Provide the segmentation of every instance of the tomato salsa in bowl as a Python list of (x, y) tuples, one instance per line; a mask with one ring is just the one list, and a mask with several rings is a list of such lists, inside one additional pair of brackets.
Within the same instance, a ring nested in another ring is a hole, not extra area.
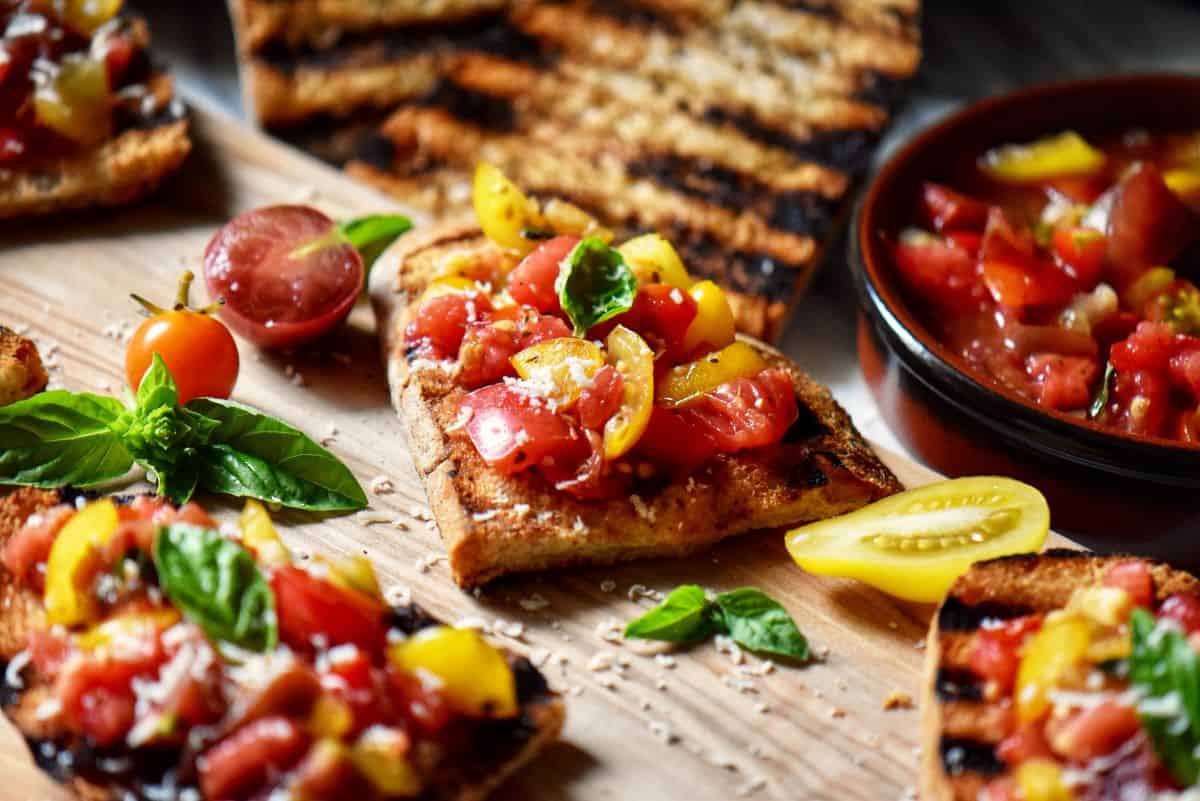
[(926, 461), (948, 473), (1003, 472), (1037, 482), (1050, 497), (1057, 519), (1077, 534), (1115, 536), (1114, 523), (1122, 515), (1139, 527), (1119, 534), (1134, 541), (1200, 519), (1193, 499), (1200, 486), (1200, 152), (1200, 78), (1154, 75), (1105, 78), (1043, 86), (988, 100), (965, 109), (916, 138), (883, 168), (858, 210), (851, 250), (864, 312), (859, 338), (862, 367), (891, 426)]

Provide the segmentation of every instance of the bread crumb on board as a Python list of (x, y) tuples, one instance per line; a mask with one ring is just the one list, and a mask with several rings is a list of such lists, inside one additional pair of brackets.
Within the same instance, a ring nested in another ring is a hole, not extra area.
[(913, 697), (908, 693), (898, 689), (890, 692), (883, 702), (883, 710), (910, 709), (914, 707)]

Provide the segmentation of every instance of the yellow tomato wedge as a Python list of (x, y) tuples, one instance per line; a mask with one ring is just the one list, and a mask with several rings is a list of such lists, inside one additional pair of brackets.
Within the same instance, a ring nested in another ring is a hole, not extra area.
[(607, 460), (614, 460), (622, 456), (634, 447), (645, 431), (653, 409), (654, 395), (654, 355), (648, 345), (639, 335), (619, 324), (607, 337), (606, 342), (609, 359), (623, 379), (621, 405), (615, 414), (607, 421), (604, 431), (604, 455)]
[(694, 284), (688, 291), (697, 304), (697, 315), (686, 331), (683, 344), (685, 350), (691, 352), (700, 345), (705, 344), (715, 349), (724, 348), (735, 340), (736, 326), (734, 315), (724, 291), (714, 282), (706, 280)]
[(344, 699), (327, 692), (319, 695), (309, 711), (307, 725), (309, 731), (314, 737), (340, 739), (350, 732), (355, 723), (353, 711)]
[(988, 151), (982, 158), (980, 164), (987, 173), (1000, 180), (1012, 182), (1031, 182), (1069, 175), (1074, 176), (1090, 174), (1100, 169), (1105, 163), (1104, 153), (1088, 144), (1078, 133), (1067, 131), (1026, 144), (1007, 145)]
[(148, 635), (166, 630), (181, 620), (180, 612), (168, 608), (150, 611), (126, 613), (109, 619), (91, 628), (77, 637), (74, 643), (83, 650), (95, 650), (103, 648), (120, 648), (123, 643), (127, 643), (134, 648), (143, 648)]
[(657, 388), (656, 400), (665, 406), (672, 407), (683, 405), (727, 382), (738, 378), (756, 375), (768, 367), (766, 360), (755, 348), (743, 342), (736, 341), (695, 361), (672, 368), (664, 377)]
[(59, 0), (55, 5), (63, 20), (81, 34), (91, 35), (104, 24), (111, 20), (121, 9), (123, 5), (123, 0)]
[(382, 591), (372, 562), (364, 556), (359, 554), (354, 554), (336, 560), (328, 561), (329, 572), (328, 577), (331, 583), (343, 588), (355, 591), (375, 599), (382, 600)]
[(462, 713), (470, 716), (503, 718), (515, 715), (518, 710), (514, 675), (503, 655), (475, 630), (436, 626), (422, 630), (408, 639), (389, 647), (389, 659), (398, 667), (411, 673), (423, 672), (438, 681), (449, 702)]
[(434, 297), (453, 294), (467, 294), (482, 291), (478, 283), (470, 278), (462, 275), (449, 275), (433, 281), (427, 286), (420, 299), (422, 303)]
[(1180, 169), (1168, 169), (1163, 176), (1165, 182), (1170, 189), (1178, 195), (1187, 198), (1200, 194), (1200, 169), (1192, 168)]
[(269, 566), (285, 565), (291, 562), (291, 555), (281, 539), (265, 507), (259, 501), (251, 499), (246, 501), (239, 520), (243, 544), (253, 551), (259, 563)]
[(89, 587), (81, 587), (79, 573), (92, 557), (94, 551), (104, 546), (118, 529), (119, 521), (117, 509), (109, 498), (90, 503), (70, 518), (54, 540), (47, 562), (44, 600), (49, 623), (70, 626), (86, 622), (95, 617), (96, 604)]
[(103, 61), (80, 55), (69, 55), (62, 61), (53, 77), (35, 89), (33, 103), (38, 122), (78, 144), (87, 145), (97, 144), (107, 139), (112, 128), (112, 117), (106, 68)]
[(1036, 758), (1021, 763), (1017, 768), (1015, 774), (1017, 784), (1023, 801), (1073, 801), (1074, 797), (1072, 790), (1065, 782), (1062, 769), (1056, 762), (1048, 759)]
[(473, 181), (472, 201), (481, 228), (487, 238), (501, 247), (525, 253), (533, 249), (537, 242), (523, 233), (537, 223), (538, 212), (536, 204), (529, 198), (495, 166), (487, 163), (480, 163), (476, 168)]
[(599, 225), (595, 218), (582, 209), (568, 202), (553, 197), (545, 203), (538, 220), (542, 226), (547, 227), (560, 235), (595, 236), (607, 244), (611, 242), (613, 237), (612, 231)]
[(1025, 724), (1039, 719), (1051, 706), (1050, 693), (1076, 674), (1086, 655), (1091, 641), (1093, 624), (1083, 617), (1068, 613), (1061, 613), (1049, 618), (1042, 627), (1025, 645), (1018, 669), (1014, 693), (1018, 719)]
[(811, 573), (857, 579), (900, 598), (924, 602), (940, 601), (956, 579), (976, 561), (1041, 549), (1049, 529), (1049, 509), (1041, 493), (1024, 483), (1001, 477), (972, 477), (940, 482), (891, 496), (852, 513), (796, 529), (786, 534), (787, 549), (799, 566)]
[(376, 725), (365, 730), (351, 749), (351, 758), (355, 765), (370, 781), (379, 792), (388, 797), (397, 796), (407, 797), (416, 795), (422, 790), (422, 782), (408, 758), (412, 741), (406, 733), (398, 729)]
[(646, 234), (629, 240), (617, 248), (631, 269), (639, 284), (654, 283), (664, 283), (686, 290), (690, 289), (693, 283), (681, 259), (671, 243), (659, 234)]
[(584, 388), (590, 385), (595, 375), (605, 363), (605, 356), (601, 348), (591, 341), (575, 337), (564, 337), (545, 341), (525, 349), (511, 357), (510, 361), (520, 377), (544, 389), (540, 394), (553, 399), (560, 406), (570, 406), (578, 400)]

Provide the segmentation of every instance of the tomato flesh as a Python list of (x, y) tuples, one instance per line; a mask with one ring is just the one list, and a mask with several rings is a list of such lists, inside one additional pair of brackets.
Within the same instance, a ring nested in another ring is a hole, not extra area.
[(688, 418), (712, 440), (720, 451), (728, 453), (767, 446), (780, 440), (798, 416), (794, 383), (790, 374), (783, 368), (768, 368), (752, 378), (739, 378), (721, 385), (681, 409), (681, 416)]
[(507, 384), (492, 384), (469, 393), (463, 401), (464, 414), (469, 414), (465, 428), (480, 456), (493, 468), (504, 474), (514, 474), (542, 463), (549, 458), (555, 462), (572, 463), (587, 456), (587, 443), (566, 419), (543, 401)]
[(251, 723), (206, 751), (198, 762), (199, 783), (205, 798), (214, 799), (251, 798), (256, 791), (264, 786), (272, 775), (278, 775), (299, 762), (308, 749), (310, 740), (307, 734), (292, 720), (282, 717), (268, 717)]
[(294, 648), (306, 650), (321, 642), (328, 645), (352, 644), (366, 651), (377, 651), (383, 648), (386, 636), (385, 609), (381, 603), (357, 591), (341, 588), (294, 566), (284, 566), (275, 570), (270, 580), (276, 599), (280, 638)]
[(1040, 628), (1042, 621), (1040, 616), (1025, 616), (993, 625), (986, 625), (980, 628), (970, 659), (971, 669), (982, 678), (995, 684), (1002, 693), (1010, 692), (1015, 682), (1020, 659), (1020, 650), (1028, 635)]
[(209, 243), (204, 255), (204, 274), (210, 294), (225, 301), (220, 314), (239, 334), (267, 348), (290, 347), (314, 339), (338, 325), (349, 313), (362, 290), (365, 274), (361, 257), (350, 243), (336, 233), (334, 222), (317, 210), (302, 206), (270, 206), (243, 213), (224, 225)]
[(561, 314), (562, 310), (555, 285), (561, 263), (581, 240), (575, 236), (557, 236), (543, 243), (522, 260), (509, 276), (508, 291), (514, 300), (546, 314)]

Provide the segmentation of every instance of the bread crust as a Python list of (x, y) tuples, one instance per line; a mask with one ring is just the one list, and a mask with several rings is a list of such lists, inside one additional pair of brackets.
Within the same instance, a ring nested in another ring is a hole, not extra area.
[(1, 325), (0, 326), (0, 407), (27, 398), (45, 389), (48, 382), (48, 376), (35, 344), (30, 340)]
[[(977, 564), (954, 584), (931, 623), (926, 650), (926, 671), (922, 694), (920, 797), (925, 801), (975, 801), (987, 777), (969, 769), (952, 776), (945, 769), (942, 757), (943, 739), (949, 737), (994, 747), (1001, 733), (988, 723), (988, 704), (959, 699), (945, 700), (939, 696), (937, 685), (941, 671), (965, 668), (977, 626), (952, 631), (943, 629), (940, 621), (965, 610), (1011, 610), (1016, 614), (1045, 613), (1065, 606), (1076, 589), (1097, 583), (1113, 564), (1140, 557), (1095, 554), (1077, 550), (1056, 549), (1041, 554), (1006, 557)], [(1144, 560), (1151, 566), (1157, 601), (1177, 593), (1200, 595), (1200, 580), (1190, 573), (1153, 560)]]
[(427, 283), (437, 260), (452, 249), (477, 247), (483, 240), (474, 223), (462, 218), (408, 234), (380, 258), (373, 271), (371, 292), (382, 340), (393, 403), (408, 427), (410, 446), (448, 553), (453, 576), (464, 587), (479, 585), (502, 575), (583, 564), (599, 565), (660, 556), (683, 556), (705, 549), (721, 539), (752, 530), (798, 524), (843, 513), (901, 489), (899, 482), (877, 459), (831, 394), (774, 349), (746, 338), (772, 365), (786, 368), (793, 377), (798, 403), (810, 429), (801, 442), (786, 442), (754, 453), (718, 456), (685, 483), (676, 481), (630, 497), (591, 503), (570, 497), (531, 475), (502, 476), (486, 465), (456, 422), (463, 391), (434, 369), (412, 370), (404, 352), (403, 334), (407, 305)]
[[(507, 779), (558, 737), (565, 722), (565, 705), (560, 697), (551, 693), (540, 693), (522, 705), (520, 724), (528, 735), (515, 750), (500, 755), (491, 763), (471, 764), (469, 772), (458, 765), (446, 766), (435, 773), (430, 797), (446, 801), (481, 801)], [(80, 738), (65, 733), (37, 713), (41, 704), (50, 697), (51, 687), (36, 677), (21, 689), (5, 686), (0, 698), (4, 713), (23, 735), (39, 766), (84, 801), (116, 801), (128, 797), (125, 788), (115, 782), (104, 784), (76, 774), (56, 763), (52, 755), (59, 752), (88, 752), (88, 746)], [(25, 649), (29, 632), (46, 625), (41, 599), (16, 585), (8, 571), (0, 567), (0, 608), (5, 609), (0, 624), (0, 670)], [(45, 511), (62, 502), (64, 496), (58, 491), (19, 488), (0, 500), (0, 551), (31, 515)], [(36, 757), (47, 742), (55, 748), (43, 759)], [(506, 652), (510, 662), (524, 661)]]
[(166, 177), (178, 169), (191, 149), (187, 119), (179, 119), (148, 129), (130, 128), (92, 150), (71, 154), (28, 169), (0, 169), (0, 219), (30, 216), (91, 207), (110, 207), (132, 203), (156, 189)]

